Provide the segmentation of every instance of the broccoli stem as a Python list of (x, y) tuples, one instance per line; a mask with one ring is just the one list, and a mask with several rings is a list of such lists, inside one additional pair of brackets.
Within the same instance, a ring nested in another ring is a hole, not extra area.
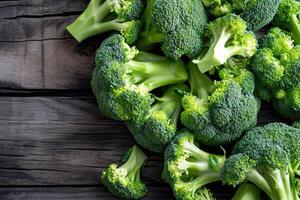
[(298, 16), (296, 15), (291, 15), (289, 21), (291, 29), (291, 34), (293, 38), (294, 42), (295, 40), (296, 45), (300, 45), (300, 20)]
[(255, 200), (260, 200), (260, 189), (257, 187), (251, 184), (247, 183), (243, 183), (239, 188), (232, 199), (233, 200), (250, 200), (248, 199)]
[[(145, 87), (145, 91), (149, 92), (155, 89), (166, 85), (178, 83), (183, 82), (187, 79), (187, 74), (185, 70), (183, 62), (174, 62), (165, 58), (157, 61), (155, 59), (147, 61), (131, 60), (125, 64), (126, 69), (128, 78), (132, 83), (137, 84), (143, 84)], [(151, 57), (151, 54), (148, 54), (147, 57)], [(139, 57), (140, 60), (143, 59)]]
[(188, 70), (189, 80), (188, 79), (191, 89), (191, 93), (196, 96), (200, 99), (206, 101), (211, 93), (214, 87), (214, 81), (212, 81), (209, 77), (204, 74), (203, 75), (195, 65), (189, 64), (187, 70)]
[(162, 43), (164, 41), (165, 37), (162, 33), (154, 32), (143, 32), (141, 35), (141, 36), (137, 42), (136, 46), (137, 46), (138, 49), (146, 50), (150, 49), (153, 45), (160, 43)]
[(286, 169), (282, 169), (280, 170), (275, 170), (271, 172), (267, 172), (267, 176), (265, 177), (255, 170), (249, 175), (248, 174), (247, 179), (253, 183), (261, 189), (273, 200), (299, 200), (299, 198), (297, 192), (294, 187), (291, 183), (291, 179), (289, 171)]
[(182, 108), (181, 101), (181, 97), (177, 94), (176, 94), (174, 90), (177, 89), (185, 89), (185, 86), (183, 85), (176, 85), (168, 88), (161, 98), (156, 98), (157, 102), (157, 103), (154, 104), (151, 109), (151, 112), (160, 111), (164, 112), (166, 115), (169, 120), (170, 118), (170, 123), (174, 125), (176, 125), (178, 121)]
[(191, 188), (192, 189), (190, 190), (195, 192), (200, 188), (210, 183), (211, 183), (215, 182), (220, 181), (220, 173), (216, 172), (206, 172), (204, 173), (193, 180), (189, 182), (185, 183), (186, 185), (187, 183), (187, 188)]
[(132, 181), (137, 180), (135, 181), (139, 181), (140, 179), (140, 169), (143, 165), (147, 157), (137, 146), (134, 146), (131, 151), (130, 155), (128, 159), (123, 165), (119, 167), (120, 170), (124, 170), (127, 174), (127, 178)]
[(80, 16), (71, 24), (67, 27), (67, 29), (72, 36), (79, 42), (80, 42), (89, 37), (105, 32), (109, 30), (120, 30), (120, 28), (125, 25), (123, 25), (118, 22), (114, 20), (106, 22), (102, 22), (109, 14), (115, 3), (116, 3), (115, 0), (105, 0), (103, 3), (102, 0), (91, 0), (88, 6)]
[(193, 60), (193, 63), (197, 64), (199, 69), (202, 73), (204, 73), (212, 69), (216, 66), (218, 66), (224, 64), (227, 60), (227, 59), (233, 55), (235, 55), (235, 53), (240, 51), (240, 48), (236, 47), (233, 48), (229, 47), (225, 47), (227, 42), (230, 38), (231, 37), (231, 33), (226, 32), (226, 27), (224, 27), (220, 30), (221, 31), (217, 30), (213, 32), (213, 37), (214, 39), (205, 55), (203, 57), (199, 57), (195, 60)]
[(272, 197), (273, 196), (271, 187), (267, 180), (256, 170), (253, 170), (249, 175), (248, 173), (247, 179), (251, 182), (253, 183), (266, 193), (269, 197)]
[(194, 171), (197, 170), (195, 171), (203, 172), (203, 168), (207, 170), (206, 174), (208, 172), (217, 172), (219, 175), (219, 170), (223, 168), (226, 159), (225, 156), (216, 155), (210, 154), (200, 149), (194, 144), (190, 142), (185, 142), (183, 145), (184, 151), (190, 156), (188, 157), (193, 159), (189, 160), (183, 163), (182, 167), (186, 166)]

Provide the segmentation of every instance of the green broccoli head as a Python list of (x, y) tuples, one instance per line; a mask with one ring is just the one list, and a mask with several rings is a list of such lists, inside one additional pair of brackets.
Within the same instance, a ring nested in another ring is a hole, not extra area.
[(218, 18), (209, 24), (207, 30), (207, 40), (211, 42), (208, 43), (208, 49), (205, 53), (201, 53), (199, 57), (193, 60), (193, 63), (197, 64), (200, 71), (204, 73), (224, 64), (231, 58), (236, 56), (241, 57), (251, 58), (255, 54), (257, 46), (257, 42), (254, 33), (246, 31), (246, 23), (243, 19), (235, 15), (231, 14), (223, 17)]
[(147, 6), (145, 14), (146, 27), (137, 43), (138, 49), (147, 49), (156, 44), (162, 44), (161, 47), (162, 51), (169, 57), (175, 60), (185, 55), (191, 58), (199, 54), (203, 46), (202, 36), (203, 36), (204, 29), (207, 23), (207, 19), (205, 11), (201, 1), (187, 0), (171, 0), (167, 1), (163, 0), (148, 0)]
[(67, 28), (70, 34), (79, 42), (80, 42), (88, 38), (105, 32), (112, 31), (116, 31), (122, 34), (128, 43), (133, 43), (138, 37), (141, 30), (141, 22), (137, 19), (139, 19), (144, 9), (143, 2), (140, 0), (91, 0), (89, 4), (82, 14), (71, 24)]
[(166, 146), (176, 134), (178, 121), (182, 109), (181, 100), (181, 95), (177, 94), (176, 90), (184, 91), (188, 90), (187, 86), (183, 84), (178, 84), (169, 86), (161, 97), (157, 97), (155, 102), (151, 107), (151, 109), (147, 111), (145, 116), (141, 116), (131, 121), (126, 122), (129, 129), (132, 133), (134, 137), (138, 144), (147, 149), (156, 152), (163, 152)]
[(166, 182), (170, 184), (173, 190), (175, 197), (180, 200), (195, 199), (205, 199), (209, 200), (213, 198), (209, 191), (205, 187), (207, 184), (221, 180), (220, 179), (220, 171), (225, 161), (225, 155), (217, 155), (208, 153), (202, 150), (198, 147), (194, 138), (193, 133), (187, 130), (183, 130), (175, 136), (167, 147), (165, 151), (165, 162), (164, 167), (163, 178)]
[(133, 146), (129, 153), (128, 158), (125, 163), (118, 167), (116, 164), (111, 164), (106, 170), (102, 171), (101, 177), (101, 181), (104, 186), (108, 188), (111, 193), (116, 196), (127, 199), (140, 199), (144, 197), (147, 193), (147, 189), (143, 182), (141, 182), (140, 175), (141, 169), (143, 165), (147, 158), (145, 154), (137, 146)]
[(246, 6), (244, 10), (240, 14), (240, 15), (247, 23), (248, 30), (256, 31), (269, 24), (273, 19), (278, 9), (279, 4), (281, 0), (255, 0), (255, 4), (254, 1), (249, 5), (251, 6)]
[(283, 31), (278, 28), (272, 28), (265, 37), (262, 38), (260, 48), (252, 59), (251, 64), (251, 68), (255, 75), (257, 83), (257, 95), (264, 100), (271, 100), (278, 112), (284, 117), (292, 119), (299, 119), (300, 115), (299, 91), (300, 75), (297, 73), (300, 68), (300, 48), (293, 45), (293, 41), (290, 36), (286, 35)]
[(183, 82), (187, 79), (187, 74), (183, 62), (179, 61), (172, 61), (164, 57), (144, 52), (140, 52), (134, 48), (131, 48), (125, 41), (124, 37), (120, 35), (113, 35), (105, 40), (97, 51), (96, 54), (96, 66), (91, 83), (93, 91), (100, 106), (100, 110), (108, 117), (119, 120), (130, 120), (136, 117), (143, 116), (150, 108), (154, 100), (150, 92), (155, 89), (166, 85)]
[(183, 97), (182, 102), (183, 108), (184, 110), (181, 115), (181, 122), (188, 128), (194, 131), (196, 138), (204, 144), (209, 145), (223, 145), (235, 141), (241, 136), (243, 132), (255, 126), (257, 121), (257, 115), (260, 107), (260, 103), (258, 99), (256, 99), (252, 93), (254, 85), (253, 78), (254, 77), (246, 75), (248, 72), (241, 76), (241, 78), (223, 80), (213, 82), (205, 75), (200, 73), (200, 72), (195, 65), (188, 65), (189, 81), (191, 88), (191, 92)]
[(220, 17), (232, 13), (239, 15), (247, 22), (248, 30), (255, 31), (263, 27), (271, 22), (273, 18), (277, 11), (280, 0), (202, 0), (205, 6), (214, 17)]
[(297, 186), (296, 185), (300, 161), (299, 155), (300, 151), (300, 146), (299, 142), (300, 130), (281, 123), (273, 123), (261, 127), (257, 127), (246, 133), (244, 137), (236, 144), (232, 156), (227, 159), (221, 173), (222, 180), (225, 184), (236, 185), (249, 180), (263, 191), (273, 200), (281, 199), (298, 200)]
[(275, 16), (273, 22), (274, 25), (279, 27), (287, 31), (290, 31), (290, 34), (297, 45), (300, 45), (300, 2), (295, 0), (281, 0), (281, 2), (279, 5), (278, 11)]

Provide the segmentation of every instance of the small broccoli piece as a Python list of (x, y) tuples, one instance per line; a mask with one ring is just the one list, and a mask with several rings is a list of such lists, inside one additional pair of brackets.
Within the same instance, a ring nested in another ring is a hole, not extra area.
[(202, 150), (197, 146), (196, 142), (192, 133), (187, 130), (183, 130), (176, 135), (171, 142), (167, 147), (165, 151), (165, 162), (164, 167), (163, 178), (167, 183), (171, 185), (173, 191), (176, 199), (181, 200), (195, 200), (197, 199), (210, 200), (214, 199), (211, 193), (205, 187), (207, 184), (221, 180), (220, 179), (220, 171), (223, 166), (226, 159), (224, 155), (217, 155), (208, 153)]
[(233, 200), (260, 200), (260, 193), (261, 193), (260, 189), (253, 185), (254, 184), (247, 183), (243, 183), (243, 184), (239, 186), (239, 188), (232, 199)]
[(97, 51), (96, 54), (96, 66), (91, 83), (93, 91), (97, 99), (101, 111), (108, 117), (118, 120), (130, 120), (136, 117), (145, 115), (145, 112), (148, 112), (154, 100), (150, 92), (157, 88), (167, 85), (183, 82), (187, 79), (187, 74), (183, 61), (172, 61), (164, 57), (144, 52), (139, 52), (137, 49), (129, 47), (124, 38), (120, 35), (113, 35), (105, 40)]
[(169, 86), (161, 97), (157, 97), (155, 102), (145, 116), (138, 117), (137, 120), (129, 121), (126, 123), (129, 129), (132, 133), (134, 137), (138, 144), (147, 149), (156, 152), (163, 152), (166, 146), (171, 140), (175, 136), (177, 129), (177, 123), (182, 109), (181, 100), (181, 96), (175, 92), (176, 90), (185, 91), (189, 90), (185, 84), (178, 84)]
[(250, 72), (246, 71), (238, 76), (234, 79), (229, 79), (218, 81), (212, 81), (205, 75), (201, 73), (195, 65), (189, 64), (188, 66), (189, 82), (191, 89), (190, 93), (186, 94), (182, 99), (183, 111), (181, 115), (181, 122), (188, 128), (194, 131), (197, 139), (206, 145), (220, 145), (227, 144), (236, 140), (241, 136), (243, 132), (255, 126), (257, 121), (257, 115), (260, 107), (260, 103), (258, 99), (256, 99), (252, 93), (254, 88), (254, 81), (253, 76)]
[(267, 35), (262, 38), (260, 42), (260, 48), (252, 59), (251, 64), (251, 68), (255, 75), (257, 83), (257, 93), (261, 99), (267, 101), (271, 100), (275, 108), (283, 117), (296, 120), (300, 118), (300, 75), (298, 72), (300, 69), (300, 47), (294, 47), (293, 40), (279, 28), (274, 28), (269, 31)]
[(203, 55), (202, 54), (192, 62), (198, 65), (200, 72), (204, 73), (226, 63), (229, 59), (235, 56), (250, 58), (255, 54), (257, 46), (257, 42), (254, 33), (246, 31), (246, 22), (238, 16), (230, 14), (223, 17), (218, 18), (209, 24), (207, 30), (207, 40), (209, 41), (208, 48), (207, 52)]
[(280, 1), (281, 0), (202, 0), (205, 7), (207, 7), (209, 11), (213, 16), (218, 17), (223, 16), (227, 14), (234, 13), (241, 16), (247, 23), (248, 30), (255, 31), (263, 27), (271, 22), (273, 18), (277, 11)]
[(147, 156), (143, 153), (141, 149), (134, 145), (130, 150), (128, 158), (125, 163), (118, 167), (116, 164), (110, 164), (107, 170), (102, 171), (101, 177), (101, 181), (104, 186), (108, 188), (111, 193), (116, 196), (127, 199), (141, 199), (146, 195), (147, 191), (145, 184), (141, 181), (140, 177), (141, 169), (143, 165), (147, 158)]
[(79, 42), (80, 42), (88, 38), (105, 32), (112, 31), (117, 31), (121, 33), (129, 44), (133, 43), (138, 37), (141, 29), (141, 23), (138, 19), (141, 15), (144, 9), (143, 3), (139, 0), (91, 0), (89, 4), (82, 14), (71, 24), (67, 28), (70, 34)]
[(295, 44), (300, 45), (300, 2), (299, 2), (295, 0), (281, 0), (281, 2), (279, 5), (278, 11), (274, 18), (273, 23), (274, 25), (279, 27), (285, 30), (290, 32), (290, 36), (292, 37), (295, 42)]
[(161, 48), (167, 57), (176, 60), (184, 55), (185, 55), (191, 58), (199, 54), (203, 46), (202, 36), (207, 22), (206, 12), (205, 11), (201, 1), (187, 0), (148, 0), (148, 1), (144, 17), (146, 22), (145, 30), (142, 33), (140, 38), (137, 42), (137, 47), (144, 50), (152, 47), (156, 44), (161, 44), (162, 42)]
[(300, 151), (300, 145), (299, 141), (300, 133), (300, 129), (295, 128), (281, 123), (272, 123), (261, 127), (257, 127), (246, 133), (244, 137), (237, 143), (231, 156), (225, 162), (221, 175), (223, 183), (231, 185), (237, 185), (246, 181), (250, 181), (263, 191), (273, 200), (300, 200), (297, 191), (297, 183), (299, 179), (299, 173), (300, 159), (299, 155)]

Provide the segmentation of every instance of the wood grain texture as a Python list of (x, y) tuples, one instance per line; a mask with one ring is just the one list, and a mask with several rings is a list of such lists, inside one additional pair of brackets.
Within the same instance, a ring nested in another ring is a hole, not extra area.
[[(14, 200), (18, 199), (27, 200), (87, 200), (119, 200), (120, 198), (115, 197), (110, 194), (104, 187), (99, 186), (95, 187), (49, 187), (48, 188), (42, 187), (24, 188), (20, 187), (14, 188), (0, 188), (0, 200)], [(148, 187), (149, 193), (144, 200), (173, 200), (172, 194), (169, 188), (165, 186), (166, 187)]]
[(97, 38), (79, 44), (65, 31), (65, 27), (77, 17), (87, 4), (87, 1), (69, 0), (64, 1), (58, 0), (21, 0), (19, 1), (0, 1), (0, 88), (50, 89), (72, 89), (89, 88), (89, 80), (93, 67), (95, 50), (102, 40)]

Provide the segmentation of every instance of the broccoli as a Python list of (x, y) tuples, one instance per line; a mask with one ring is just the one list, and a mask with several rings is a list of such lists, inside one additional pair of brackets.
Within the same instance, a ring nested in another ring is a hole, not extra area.
[(253, 93), (254, 87), (254, 77), (250, 72), (245, 71), (234, 79), (229, 79), (217, 81), (210, 80), (209, 77), (201, 73), (195, 65), (189, 64), (187, 68), (189, 76), (188, 80), (191, 88), (191, 91), (182, 98), (183, 111), (181, 115), (181, 122), (188, 128), (194, 131), (197, 139), (205, 145), (220, 145), (227, 144), (236, 140), (241, 136), (243, 132), (255, 126), (257, 121), (257, 116), (260, 106), (260, 101), (254, 97)]
[(257, 187), (250, 183), (242, 183), (244, 184), (240, 185), (237, 191), (232, 199), (233, 200), (258, 200), (262, 199), (260, 197), (261, 190)]
[(193, 60), (193, 63), (197, 64), (201, 72), (204, 73), (226, 63), (228, 59), (236, 56), (250, 58), (255, 54), (257, 46), (257, 42), (254, 33), (246, 31), (246, 22), (238, 16), (232, 14), (222, 17), (218, 18), (210, 23), (208, 25), (206, 34), (208, 42), (208, 49), (205, 53), (201, 53), (199, 57)]
[(255, 31), (263, 27), (271, 22), (273, 18), (277, 11), (280, 1), (281, 0), (202, 0), (205, 7), (207, 7), (209, 11), (213, 16), (218, 17), (223, 16), (230, 13), (234, 13), (239, 15), (247, 22), (248, 30)]
[(202, 0), (205, 7), (207, 7), (207, 8), (212, 15), (216, 17), (220, 17), (231, 13), (235, 13), (239, 14), (244, 10), (250, 7), (251, 8), (255, 5), (257, 0)]
[(132, 46), (132, 48), (126, 43), (124, 37), (117, 34), (106, 39), (101, 45), (96, 54), (96, 67), (94, 71), (91, 83), (93, 91), (97, 99), (101, 111), (108, 117), (118, 120), (130, 120), (140, 116), (144, 116), (149, 111), (154, 100), (150, 91), (166, 85), (184, 82), (187, 78), (187, 74), (183, 61), (172, 61), (164, 57), (144, 52), (140, 52)]
[(175, 60), (185, 55), (191, 58), (199, 54), (203, 46), (202, 36), (203, 36), (204, 29), (207, 23), (207, 19), (205, 11), (201, 1), (189, 0), (148, 0), (148, 1), (144, 17), (145, 19), (145, 28), (137, 42), (137, 47), (140, 49), (148, 49), (158, 44), (162, 44), (161, 48), (166, 56)]
[(164, 152), (165, 146), (169, 143), (176, 133), (177, 129), (177, 123), (182, 109), (181, 100), (181, 95), (177, 94), (176, 90), (185, 91), (189, 90), (185, 84), (178, 84), (176, 85), (172, 85), (168, 87), (161, 97), (157, 97), (155, 102), (145, 116), (138, 117), (137, 120), (127, 122), (127, 126), (132, 133), (134, 137), (138, 144), (147, 149), (156, 152)]
[(130, 151), (125, 163), (118, 167), (116, 164), (110, 164), (107, 170), (102, 171), (101, 177), (101, 181), (104, 186), (108, 188), (111, 193), (116, 196), (127, 199), (141, 199), (146, 195), (147, 191), (145, 184), (141, 182), (140, 175), (141, 169), (143, 165), (147, 158), (147, 156), (143, 153), (141, 149), (136, 146), (133, 146)]
[(222, 180), (224, 184), (237, 185), (246, 181), (252, 182), (269, 196), (271, 200), (299, 200), (297, 184), (299, 180), (300, 170), (299, 171), (300, 161), (300, 144), (299, 140), (300, 134), (300, 130), (282, 123), (272, 123), (261, 127), (257, 127), (249, 131), (245, 135), (236, 145), (233, 152), (233, 155), (227, 158), (221, 173)]
[(278, 11), (273, 20), (273, 24), (287, 31), (290, 31), (290, 35), (293, 39), (295, 42), (295, 44), (300, 45), (300, 3), (295, 0), (282, 0), (280, 4), (279, 5)]
[(206, 185), (213, 182), (220, 181), (220, 171), (223, 166), (226, 159), (224, 155), (217, 155), (208, 153), (200, 149), (197, 145), (193, 135), (194, 134), (187, 130), (181, 130), (173, 139), (167, 147), (165, 151), (165, 161), (163, 175), (163, 179), (169, 184), (170, 184), (175, 196), (177, 200), (194, 200), (198, 199), (205, 200), (210, 200), (214, 199), (211, 193), (205, 186)]
[(89, 4), (82, 14), (71, 24), (67, 28), (70, 34), (79, 42), (80, 42), (88, 38), (105, 32), (112, 31), (118, 31), (125, 37), (127, 42), (131, 44), (136, 40), (139, 35), (142, 26), (140, 21), (138, 19), (141, 15), (144, 9), (143, 3), (139, 0), (91, 0)]
[(295, 120), (300, 119), (300, 74), (298, 73), (300, 69), (300, 47), (294, 47), (292, 38), (279, 28), (272, 28), (267, 35), (262, 38), (260, 42), (260, 47), (251, 62), (251, 68), (256, 77), (257, 85), (257, 93), (260, 98), (266, 101), (272, 101), (275, 108), (283, 117)]

